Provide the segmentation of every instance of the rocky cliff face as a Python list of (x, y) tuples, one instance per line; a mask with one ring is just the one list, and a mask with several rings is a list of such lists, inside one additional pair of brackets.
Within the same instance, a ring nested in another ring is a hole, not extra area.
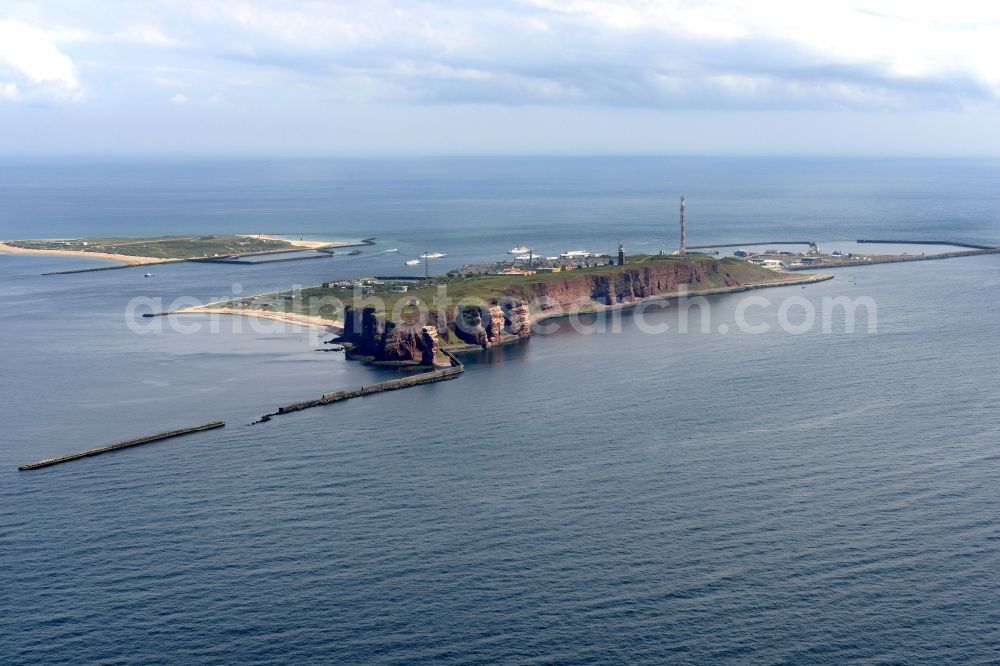
[(464, 342), (486, 348), (512, 337), (530, 337), (532, 320), (529, 304), (534, 304), (544, 312), (570, 311), (595, 302), (605, 305), (629, 303), (660, 294), (677, 291), (684, 284), (696, 289), (704, 284), (710, 275), (717, 276), (713, 284), (734, 287), (741, 284), (726, 272), (724, 264), (717, 260), (699, 260), (687, 262), (673, 262), (631, 267), (603, 274), (569, 273), (560, 274), (560, 279), (526, 281), (512, 285), (509, 295), (491, 304), (463, 306), (447, 314), (436, 313), (429, 322), (418, 321), (388, 322), (370, 306), (359, 312), (347, 307), (343, 338), (352, 344), (356, 353), (388, 361), (417, 361), (428, 365), (432, 364), (438, 350), (438, 331), (444, 331)]
[(507, 324), (507, 328), (510, 333), (519, 337), (526, 337), (531, 335), (531, 316), (528, 304), (524, 301), (508, 299), (501, 303)]
[(527, 302), (520, 299), (505, 299), (488, 306), (465, 306), (458, 308), (452, 325), (457, 337), (467, 343), (481, 346), (485, 348), (498, 343), (511, 336), (526, 337), (531, 334), (531, 324), (530, 311)]
[(416, 323), (387, 321), (371, 307), (366, 307), (360, 312), (349, 306), (345, 311), (343, 339), (353, 345), (353, 353), (366, 356), (371, 356), (380, 361), (404, 361), (419, 362), (423, 365), (433, 365), (438, 351), (438, 333), (435, 326)]
[(628, 267), (621, 271), (602, 275), (567, 275), (565, 280), (525, 284), (531, 293), (521, 294), (528, 299), (537, 301), (543, 311), (555, 309), (570, 310), (584, 303), (594, 301), (606, 305), (634, 302), (643, 298), (677, 290), (682, 285), (688, 285), (696, 289), (705, 281), (706, 275), (721, 274), (725, 286), (739, 286), (739, 282), (726, 273), (723, 265), (716, 260), (685, 263), (670, 263), (659, 265)]

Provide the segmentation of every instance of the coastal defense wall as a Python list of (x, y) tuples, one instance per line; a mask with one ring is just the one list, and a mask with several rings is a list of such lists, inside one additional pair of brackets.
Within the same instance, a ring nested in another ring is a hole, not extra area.
[(748, 247), (766, 245), (811, 245), (812, 241), (781, 240), (773, 241), (757, 241), (737, 243), (689, 245), (689, 249), (707, 249), (718, 248), (741, 247)]
[(452, 368), (437, 370), (408, 377), (365, 386), (357, 390), (338, 391), (323, 394), (320, 398), (291, 404), (279, 407), (275, 415), (285, 414), (313, 407), (330, 404), (341, 401), (387, 391), (397, 390), (414, 386), (450, 380), (455, 378), (463, 372), (465, 368)]
[[(333, 255), (326, 253), (322, 253), (316, 252), (315, 254), (303, 256), (271, 258), (272, 259), (253, 259), (247, 260), (239, 257), (254, 256), (256, 255), (240, 255), (236, 257), (200, 258), (187, 259), (186, 261), (198, 263), (226, 264), (245, 265), (257, 265), (318, 259), (331, 259)], [(309, 251), (298, 248), (294, 250), (288, 250), (276, 251), (268, 254), (276, 254)]]
[(797, 267), (785, 267), (790, 271), (798, 271), (874, 265), (879, 264), (939, 260), (991, 254), (1000, 254), (1000, 248), (985, 248), (928, 255), (906, 255), (876, 256), (869, 259), (855, 258), (830, 262), (823, 262)]
[(86, 450), (60, 457), (46, 459), (20, 466), (18, 471), (27, 471), (55, 465), (120, 449), (132, 447), (185, 435), (225, 427), (225, 421), (216, 421), (201, 425), (169, 431)]
[(941, 240), (912, 240), (861, 239), (855, 241), (860, 244), (864, 243), (871, 244), (888, 244), (911, 245), (930, 245), (959, 247), (982, 250), (997, 249), (992, 246), (986, 245), (955, 241)]
[(257, 423), (269, 421), (271, 417), (351, 399), (388, 391), (398, 390), (410, 387), (455, 379), (464, 372), (464, 366), (451, 352), (443, 351), (449, 358), (451, 367), (434, 370), (402, 378), (390, 380), (362, 387), (356, 390), (345, 390), (326, 393), (316, 399), (298, 402), (279, 407), (277, 411), (262, 417)]

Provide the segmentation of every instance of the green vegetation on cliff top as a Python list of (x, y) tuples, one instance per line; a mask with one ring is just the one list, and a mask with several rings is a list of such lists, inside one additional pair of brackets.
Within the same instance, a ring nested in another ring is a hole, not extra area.
[[(583, 277), (618, 274), (654, 265), (719, 262), (723, 270), (704, 273), (702, 281), (691, 286), (690, 293), (725, 288), (727, 276), (743, 285), (781, 282), (801, 280), (804, 276), (775, 272), (735, 258), (719, 258), (695, 255), (687, 257), (656, 255), (631, 256), (625, 266), (602, 266), (550, 273), (537, 273), (530, 275), (487, 275), (464, 277), (439, 276), (410, 284), (406, 292), (399, 293), (393, 290), (399, 283), (376, 284), (369, 287), (361, 305), (373, 305), (379, 313), (397, 313), (403, 319), (420, 311), (413, 303), (418, 302), (435, 307), (439, 293), (443, 289), (452, 306), (462, 301), (493, 303), (505, 297), (526, 298), (533, 296), (535, 286), (563, 282)], [(350, 287), (307, 287), (292, 298), (290, 293), (264, 295), (228, 304), (233, 307), (260, 308), (293, 313), (308, 314), (334, 320), (342, 316), (342, 310), (335, 304), (354, 305), (356, 292)]]
[[(769, 283), (800, 279), (793, 275), (768, 270), (735, 258), (720, 259), (696, 256), (686, 257), (652, 255), (631, 257), (625, 266), (600, 266), (569, 271), (536, 273), (532, 275), (492, 275), (461, 277), (442, 277), (413, 285), (406, 293), (394, 293), (391, 285), (376, 287), (373, 295), (379, 302), (378, 310), (386, 312), (416, 312), (416, 308), (396, 305), (401, 301), (408, 304), (415, 299), (428, 303), (433, 303), (440, 287), (445, 286), (452, 304), (464, 300), (491, 303), (506, 297), (529, 298), (534, 296), (534, 285), (558, 283), (577, 278), (617, 274), (643, 268), (655, 264), (673, 264), (720, 262), (724, 272), (707, 272), (703, 281), (691, 286), (696, 290), (726, 288), (726, 275), (742, 284)], [(302, 297), (304, 301), (313, 296), (329, 295), (334, 293), (348, 304), (352, 301), (350, 290), (325, 290), (321, 288), (305, 290)]]

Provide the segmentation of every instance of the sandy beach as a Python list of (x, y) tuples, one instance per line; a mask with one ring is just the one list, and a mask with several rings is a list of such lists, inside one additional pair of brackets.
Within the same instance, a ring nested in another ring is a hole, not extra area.
[(270, 234), (239, 234), (243, 237), (287, 242), (296, 247), (307, 249), (314, 249), (332, 247), (340, 247), (353, 244), (349, 241), (323, 241), (295, 239), (287, 237)]
[(343, 330), (343, 322), (303, 314), (278, 312), (255, 309), (237, 309), (206, 306), (208, 307), (195, 307), (178, 310), (169, 314), (219, 314), (245, 316), (266, 319), (315, 328), (327, 329), (333, 332), (339, 332)]
[(126, 255), (98, 252), (75, 250), (35, 249), (28, 249), (16, 247), (0, 242), (0, 253), (63, 256), (67, 256), (98, 259), (113, 261), (128, 265), (159, 264), (180, 261), (179, 259), (169, 259)]

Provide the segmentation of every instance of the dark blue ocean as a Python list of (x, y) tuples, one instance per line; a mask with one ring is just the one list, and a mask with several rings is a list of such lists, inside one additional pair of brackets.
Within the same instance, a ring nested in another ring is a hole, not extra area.
[[(355, 276), (422, 271), (402, 263), (426, 250), (448, 253), (437, 268), (497, 258), (522, 242), (545, 254), (571, 249), (647, 251), (676, 247), (677, 197), (686, 195), (691, 243), (816, 239), (824, 249), (857, 250), (856, 238), (947, 239), (1000, 245), (1000, 161), (942, 160), (670, 159), (469, 159), (379, 161), (0, 162), (0, 238), (260, 232), (310, 238), (378, 239), (359, 256), (254, 266), (184, 264), (98, 272), (41, 277), (44, 272), (105, 265), (97, 260), (0, 254), (0, 662), (5, 664), (190, 663), (995, 663), (1000, 661), (1000, 255), (840, 269), (832, 282), (752, 292), (768, 301), (745, 309), (746, 293), (713, 297), (708, 328), (681, 333), (679, 307), (588, 318), (518, 344), (464, 357), (468, 372), (454, 381), (372, 396), (247, 425), (276, 406), (393, 375), (325, 352), (316, 332), (284, 325), (262, 330), (237, 317), (187, 333), (161, 319), (162, 330), (134, 331), (126, 312), (135, 297), (168, 306), (182, 296), (204, 301)], [(18, 464), (215, 418), (228, 427), (27, 473)], [(862, 317), (852, 333), (841, 310), (823, 326), (781, 330), (781, 303), (795, 298), (792, 318), (837, 296), (877, 303), (877, 331)], [(769, 329), (755, 334), (735, 325), (742, 307), (750, 324)]]

